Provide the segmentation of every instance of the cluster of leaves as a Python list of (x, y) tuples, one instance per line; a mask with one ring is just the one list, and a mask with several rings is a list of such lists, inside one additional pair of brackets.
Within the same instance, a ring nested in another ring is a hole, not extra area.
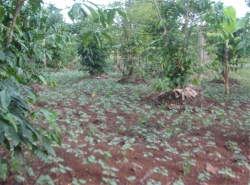
[[(229, 69), (231, 71), (236, 71), (241, 68), (242, 68), (244, 63), (242, 62), (245, 60), (242, 60), (245, 56), (243, 49), (239, 50), (237, 48), (239, 43), (240, 43), (242, 35), (242, 31), (238, 31), (234, 33), (233, 32), (234, 38), (229, 41), (229, 53), (228, 51)], [(221, 64), (219, 70), (216, 70), (216, 68), (209, 68), (211, 69), (221, 73), (224, 74), (222, 67), (223, 65), (224, 67), (225, 57), (225, 44), (215, 41), (218, 39), (214, 39), (215, 35), (211, 33), (208, 33), (207, 40), (208, 43), (213, 44), (214, 49), (213, 52), (215, 54), (216, 54), (217, 59)], [(216, 64), (216, 60), (212, 62)], [(213, 54), (212, 53), (208, 53), (211, 54)]]
[[(58, 67), (59, 60), (65, 63), (65, 60), (71, 59), (69, 57), (65, 57), (66, 50), (69, 42), (71, 41), (70, 36), (65, 33), (68, 29), (64, 28), (68, 25), (63, 21), (63, 18), (58, 9), (51, 5), (36, 12), (33, 4), (32, 7), (29, 3), (25, 3), (20, 10), (20, 14), (17, 18), (16, 27), (17, 33), (11, 43), (19, 54), (16, 56), (18, 57), (17, 64), (18, 67), (26, 68), (31, 66), (34, 68), (46, 67), (48, 63), (51, 67)], [(12, 15), (11, 17), (9, 13), (15, 11), (12, 8), (12, 3), (4, 2), (4, 7), (5, 10), (2, 15), (4, 19), (3, 22), (6, 25), (10, 24), (12, 20)], [(38, 8), (42, 8), (40, 4)]]
[[(148, 52), (147, 54), (146, 48), (148, 48), (149, 43), (153, 37), (151, 35), (155, 34), (155, 31), (151, 32), (153, 30), (155, 30), (155, 26), (157, 21), (157, 15), (156, 11), (152, 7), (152, 3), (150, 2), (134, 0), (135, 1), (125, 1), (124, 3), (118, 2), (114, 2), (111, 6), (118, 7), (125, 7), (127, 14), (128, 20), (124, 19), (117, 19), (116, 23), (111, 30), (115, 34), (111, 35), (113, 36), (114, 44), (115, 44), (114, 48), (116, 55), (116, 62), (120, 71), (122, 72), (124, 76), (128, 75), (132, 75), (137, 72), (141, 72), (147, 62), (147, 58)], [(147, 70), (149, 66), (147, 65)]]
[[(225, 30), (225, 24), (232, 25), (236, 23), (231, 23), (230, 18), (231, 20), (229, 13), (225, 13), (225, 9), (222, 3), (218, 3), (211, 8), (210, 13), (206, 12), (208, 13), (203, 14), (203, 18), (206, 22), (206, 31), (207, 29), (206, 37), (207, 45), (213, 45), (214, 49), (208, 53), (211, 54), (211, 52), (215, 53), (217, 57), (217, 59), (221, 64), (221, 66), (224, 66), (225, 60), (225, 39), (229, 37), (228, 48), (228, 52), (229, 70), (233, 71), (237, 70), (243, 66), (242, 59), (247, 56), (246, 55), (243, 48), (244, 43), (242, 43), (243, 38), (246, 36), (243, 35), (245, 35), (243, 30), (238, 30), (243, 26), (239, 27), (235, 27), (231, 30), (233, 31), (231, 35), (226, 36), (226, 31), (222, 31), (220, 30)], [(224, 22), (228, 22), (226, 24), (222, 23)], [(220, 70), (223, 71), (223, 69)], [(217, 61), (212, 61), (215, 62)]]
[[(47, 57), (49, 59), (45, 67), (47, 66), (52, 68), (59, 69), (63, 67), (63, 66), (67, 66), (68, 62), (68, 61), (70, 58), (66, 55), (68, 51), (68, 47), (71, 42), (71, 36), (67, 35), (53, 34), (52, 35), (48, 35), (45, 40), (46, 55), (46, 59)], [(75, 47), (74, 49), (76, 49)], [(70, 54), (72, 54), (71, 52)]]
[[(116, 14), (117, 13), (125, 19), (127, 19), (127, 17), (125, 13), (123, 12), (122, 8), (102, 9), (100, 8), (95, 4), (89, 1), (88, 1), (84, 3), (75, 3), (71, 9), (68, 13), (69, 16), (72, 21), (79, 20), (79, 19), (88, 17), (89, 15), (84, 8), (86, 8), (90, 13), (91, 18), (94, 23), (99, 23), (105, 28), (112, 25)], [(90, 35), (85, 37), (87, 38), (83, 40), (85, 41), (86, 43)], [(94, 34), (96, 33), (92, 30), (91, 30), (92, 34)], [(98, 46), (100, 43), (98, 44), (98, 38), (96, 43)], [(88, 34), (90, 33), (86, 33), (86, 35)]]
[(107, 59), (109, 55), (108, 48), (104, 46), (101, 47), (101, 48), (97, 46), (92, 42), (90, 42), (85, 48), (83, 44), (79, 47), (78, 53), (81, 57), (81, 65), (91, 74), (99, 74), (103, 73), (106, 66), (107, 66), (106, 59)]
[(40, 67), (49, 67), (57, 69), (61, 68), (68, 65), (69, 63), (77, 53), (76, 50), (76, 45), (72, 44), (73, 42), (73, 37), (70, 33), (70, 25), (63, 20), (63, 16), (60, 12), (60, 10), (53, 5), (49, 4), (49, 6), (41, 10), (33, 19), (40, 21), (34, 23), (40, 23), (37, 25), (35, 24), (31, 27), (39, 28), (40, 34), (43, 40), (41, 42), (33, 44), (36, 49), (35, 60), (36, 64)]
[[(197, 50), (198, 36), (201, 32), (210, 32), (206, 36), (208, 43), (214, 47), (213, 51), (216, 55), (218, 60), (214, 61), (206, 66), (225, 74), (225, 79), (228, 79), (228, 68), (235, 70), (243, 66), (242, 58), (246, 56), (246, 51), (244, 45), (247, 39), (243, 40), (244, 36), (244, 31), (240, 30), (246, 22), (246, 20), (242, 19), (237, 22), (236, 19), (236, 13), (233, 7), (224, 8), (223, 3), (216, 3), (209, 0), (198, 1), (188, 0), (183, 1), (167, 1), (161, 4), (158, 14), (160, 21), (159, 23), (163, 34), (164, 31), (163, 37), (159, 38), (156, 37), (149, 48), (150, 55), (148, 59), (152, 61), (157, 61), (164, 75), (164, 81), (168, 83), (168, 87), (173, 88), (177, 86), (184, 86), (189, 83), (193, 74), (202, 74), (205, 69), (197, 64), (198, 54)], [(158, 87), (162, 86), (161, 80), (154, 85)], [(194, 78), (193, 83), (198, 84), (199, 82), (198, 78)], [(228, 84), (224, 90), (228, 93)], [(219, 60), (221, 64), (217, 64)]]
[(190, 83), (190, 77), (195, 73), (201, 73), (202, 69), (197, 68), (198, 53), (196, 50), (196, 45), (198, 37), (198, 27), (196, 18), (198, 14), (199, 8), (200, 3), (196, 1), (167, 1), (161, 5), (159, 13), (161, 19), (159, 23), (161, 27), (162, 33), (164, 32), (163, 37), (154, 38), (154, 42), (151, 43), (150, 52), (152, 53), (149, 58), (150, 60), (154, 60), (158, 61), (160, 68), (163, 69), (164, 77), (168, 80), (169, 87), (173, 88), (179, 85), (184, 86), (188, 83)]
[[(250, 12), (247, 12), (245, 16), (244, 17), (240, 19), (240, 22), (244, 24), (240, 27), (245, 29), (241, 30), (238, 30), (236, 33), (237, 38), (240, 36), (240, 39), (238, 39), (237, 52), (240, 52), (245, 58), (249, 57), (250, 43), (250, 37), (249, 33), (250, 25), (249, 27), (250, 19)], [(240, 35), (237, 34), (238, 33), (240, 33)], [(249, 3), (248, 4), (249, 6)]]
[[(121, 8), (104, 9), (106, 10), (101, 9), (95, 4), (88, 1), (84, 3), (75, 3), (72, 8), (68, 13), (68, 14), (72, 21), (77, 21), (72, 27), (72, 32), (78, 35), (78, 39), (80, 36), (80, 42), (78, 42), (78, 54), (82, 57), (81, 64), (91, 73), (102, 73), (106, 65), (105, 61), (109, 54), (107, 45), (101, 37), (105, 38), (112, 42), (111, 36), (107, 32), (107, 27), (112, 26), (114, 18), (117, 13), (125, 19), (128, 19), (124, 13)], [(89, 14), (87, 13), (85, 9), (89, 10)]]
[[(40, 75), (31, 69), (29, 68), (25, 68), (22, 62), (24, 61), (28, 61), (29, 54), (33, 52), (29, 44), (37, 39), (39, 40), (36, 30), (32, 31), (31, 27), (27, 28), (22, 27), (29, 15), (26, 16), (19, 14), (24, 9), (29, 12), (37, 13), (40, 8), (40, 1), (30, 1), (26, 4), (22, 1), (7, 0), (0, 5), (0, 30), (1, 28), (0, 38), (1, 42), (0, 47), (0, 66), (1, 64), (0, 77), (0, 145), (9, 150), (16, 156), (22, 156), (23, 150), (27, 149), (41, 159), (45, 159), (48, 154), (56, 155), (50, 144), (53, 141), (60, 145), (60, 140), (57, 136), (56, 132), (47, 130), (45, 126), (31, 124), (35, 119), (43, 114), (49, 124), (56, 130), (55, 119), (55, 114), (44, 109), (33, 112), (29, 106), (37, 101), (37, 96), (27, 84), (34, 83), (47, 82), (44, 76)], [(6, 173), (9, 166), (5, 159), (1, 159), (1, 172)], [(7, 174), (0, 177), (3, 178), (7, 178)]]

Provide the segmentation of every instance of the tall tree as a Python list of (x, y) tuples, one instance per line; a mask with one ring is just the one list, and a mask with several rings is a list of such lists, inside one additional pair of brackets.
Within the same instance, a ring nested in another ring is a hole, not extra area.
[[(160, 23), (162, 27), (163, 38), (157, 38), (158, 42), (153, 42), (153, 46), (156, 46), (156, 50), (154, 58), (159, 61), (164, 72), (164, 75), (167, 79), (170, 87), (174, 88), (180, 85), (184, 87), (188, 83), (190, 83), (190, 76), (196, 71), (200, 71), (196, 67), (197, 64), (198, 52), (195, 51), (197, 47), (198, 40), (199, 21), (200, 9), (205, 9), (209, 4), (208, 0), (203, 2), (201, 7), (200, 2), (192, 0), (187, 0), (169, 1), (171, 0), (158, 4), (154, 3), (157, 10), (158, 5), (160, 8), (160, 15), (158, 12), (158, 16), (161, 20)], [(203, 3), (205, 5), (203, 8)]]
[(111, 5), (115, 7), (120, 7), (124, 6), (127, 13), (128, 20), (122, 19), (117, 19), (117, 21), (114, 25), (112, 29), (114, 32), (115, 49), (117, 49), (116, 54), (118, 50), (121, 57), (121, 61), (117, 64), (119, 68), (125, 76), (129, 75), (130, 76), (138, 69), (140, 69), (142, 64), (145, 63), (147, 53), (144, 52), (148, 45), (151, 38), (152, 38), (152, 34), (150, 30), (153, 30), (153, 26), (156, 25), (157, 19), (157, 14), (153, 7), (152, 2), (143, 2), (136, 0), (132, 1), (126, 1), (125, 4), (120, 3), (116, 2)]

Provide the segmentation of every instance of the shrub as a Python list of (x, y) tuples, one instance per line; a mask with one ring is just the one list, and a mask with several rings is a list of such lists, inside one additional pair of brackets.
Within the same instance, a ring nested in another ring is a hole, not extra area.
[(101, 48), (97, 47), (93, 42), (90, 42), (86, 48), (83, 45), (83, 44), (79, 47), (78, 52), (78, 53), (82, 58), (80, 63), (84, 66), (85, 69), (89, 71), (90, 74), (98, 74), (103, 73), (105, 68), (107, 65), (108, 64), (104, 61), (108, 58), (109, 55), (108, 50), (106, 46), (102, 46)]

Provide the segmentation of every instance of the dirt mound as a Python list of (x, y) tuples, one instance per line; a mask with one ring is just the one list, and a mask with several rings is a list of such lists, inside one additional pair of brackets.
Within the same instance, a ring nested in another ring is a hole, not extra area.
[(184, 89), (179, 88), (169, 91), (164, 91), (159, 94), (158, 94), (149, 100), (148, 103), (155, 106), (164, 105), (166, 105), (168, 109), (171, 109), (175, 107), (178, 107), (186, 105), (201, 107), (208, 107), (214, 104), (210, 101), (205, 99), (202, 95), (201, 90), (196, 87), (191, 86), (190, 88), (189, 86)]
[(148, 85), (148, 82), (146, 80), (139, 77), (138, 77), (124, 76), (126, 77), (122, 77), (120, 80), (119, 79), (117, 83), (126, 84), (132, 84), (137, 85), (141, 84)]
[[(231, 78), (229, 78), (229, 85), (241, 85), (241, 82), (239, 80)], [(225, 83), (224, 80), (220, 79), (215, 79), (211, 81), (209, 81), (209, 83), (220, 84), (224, 84)]]

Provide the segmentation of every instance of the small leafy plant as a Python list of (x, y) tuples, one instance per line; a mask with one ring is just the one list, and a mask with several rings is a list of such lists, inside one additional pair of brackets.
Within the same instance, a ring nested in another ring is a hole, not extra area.
[(219, 171), (218, 170), (218, 174), (224, 175), (226, 178), (231, 177), (231, 178), (235, 178), (237, 177), (233, 174), (232, 169), (228, 168), (225, 168), (223, 169)]

